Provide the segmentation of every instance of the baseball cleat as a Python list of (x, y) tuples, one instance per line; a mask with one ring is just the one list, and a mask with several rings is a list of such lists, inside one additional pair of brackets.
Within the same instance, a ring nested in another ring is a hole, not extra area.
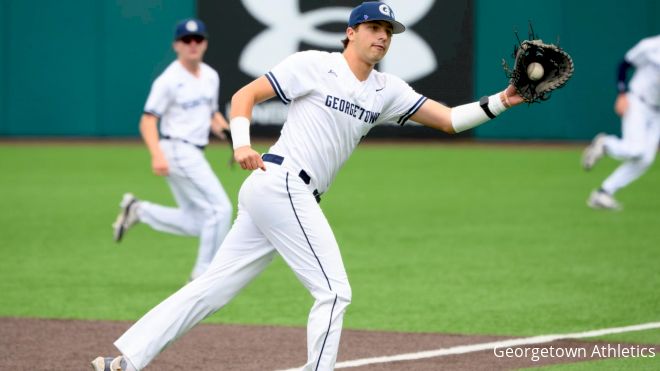
[(582, 157), (582, 165), (583, 169), (587, 171), (591, 170), (598, 160), (599, 160), (604, 156), (605, 152), (605, 145), (606, 133), (598, 133), (594, 138), (588, 147), (584, 151)]
[(595, 190), (591, 194), (587, 202), (588, 206), (594, 209), (602, 209), (613, 210), (617, 211), (622, 210), (621, 204), (611, 195), (603, 191)]
[(92, 369), (95, 371), (127, 371), (127, 363), (122, 356), (115, 357), (114, 359), (111, 357), (101, 357), (99, 356), (91, 362)]
[(110, 366), (110, 371), (126, 371), (127, 369), (127, 363), (123, 356), (118, 356), (111, 361)]
[(95, 371), (104, 371), (109, 370), (110, 363), (112, 360), (112, 358), (106, 357), (100, 357), (100, 356), (96, 358), (91, 362), (92, 369)]
[(137, 214), (137, 208), (139, 204), (139, 200), (131, 193), (125, 193), (120, 204), (121, 210), (112, 226), (114, 233), (114, 239), (116, 242), (120, 242), (125, 232), (139, 221)]

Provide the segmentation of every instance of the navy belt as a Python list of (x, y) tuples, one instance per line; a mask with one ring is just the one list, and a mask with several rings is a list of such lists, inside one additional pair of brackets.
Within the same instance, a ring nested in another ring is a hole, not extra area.
[[(281, 166), (284, 160), (284, 157), (274, 154), (266, 153), (262, 155), (262, 160), (268, 162), (273, 163)], [(311, 181), (311, 178), (305, 170), (301, 170), (298, 175), (302, 179), (305, 184), (309, 185)], [(317, 202), (320, 203), (321, 199), (320, 194), (316, 188), (313, 192), (313, 194)]]
[(163, 139), (170, 140), (178, 140), (183, 142), (194, 146), (201, 150), (205, 150), (205, 146), (192, 143), (184, 139), (179, 138), (175, 138), (165, 135), (160, 137)]

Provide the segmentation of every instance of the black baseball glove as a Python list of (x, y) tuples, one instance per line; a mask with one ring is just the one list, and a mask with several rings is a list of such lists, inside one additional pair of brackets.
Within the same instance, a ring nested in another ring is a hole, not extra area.
[[(511, 83), (517, 90), (520, 96), (528, 103), (534, 103), (549, 99), (551, 91), (564, 86), (573, 74), (574, 66), (571, 56), (556, 44), (546, 44), (535, 36), (530, 24), (530, 40), (524, 40), (514, 47), (513, 57), (514, 61), (513, 69), (509, 67), (504, 59), (502, 61), (504, 70)], [(539, 63), (542, 68), (532, 63)]]

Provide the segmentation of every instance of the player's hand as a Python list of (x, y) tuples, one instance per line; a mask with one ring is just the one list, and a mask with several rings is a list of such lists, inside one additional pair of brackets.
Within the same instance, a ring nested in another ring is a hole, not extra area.
[(253, 150), (250, 146), (246, 145), (238, 148), (234, 150), (234, 157), (236, 161), (240, 164), (242, 169), (249, 170), (255, 170), (258, 168), (266, 171), (266, 168), (261, 157), (259, 153)]
[(162, 176), (167, 176), (169, 173), (169, 166), (167, 161), (164, 156), (160, 155), (155, 155), (157, 156), (152, 156), (152, 170), (155, 175)]
[(627, 94), (625, 93), (620, 93), (617, 97), (615, 103), (614, 110), (618, 116), (623, 116), (626, 111), (627, 111), (629, 102), (628, 101)]
[(501, 98), (504, 105), (508, 108), (521, 104), (524, 100), (518, 93), (514, 85), (509, 85), (504, 91), (500, 93)]

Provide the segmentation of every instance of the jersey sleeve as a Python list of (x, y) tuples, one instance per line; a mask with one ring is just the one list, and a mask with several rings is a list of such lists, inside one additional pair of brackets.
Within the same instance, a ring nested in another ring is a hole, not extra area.
[(166, 84), (165, 80), (161, 78), (157, 78), (152, 85), (147, 101), (144, 108), (144, 112), (151, 114), (159, 118), (163, 115), (169, 104), (171, 100), (171, 96), (169, 93), (168, 85)]
[(385, 101), (381, 123), (395, 123), (402, 126), (409, 120), (411, 116), (415, 114), (428, 98), (418, 93), (403, 80), (393, 75), (387, 75), (384, 91)]
[(309, 93), (315, 85), (317, 77), (315, 71), (319, 61), (318, 52), (310, 51), (305, 51), (292, 54), (273, 68), (265, 75), (279, 98), (284, 104), (289, 104), (292, 100), (305, 95)]
[(650, 62), (653, 63), (657, 63), (655, 60), (655, 56), (657, 55), (660, 48), (660, 36), (656, 36), (654, 37), (646, 38), (642, 40), (626, 53), (625, 58), (626, 61), (637, 67), (644, 65)]

